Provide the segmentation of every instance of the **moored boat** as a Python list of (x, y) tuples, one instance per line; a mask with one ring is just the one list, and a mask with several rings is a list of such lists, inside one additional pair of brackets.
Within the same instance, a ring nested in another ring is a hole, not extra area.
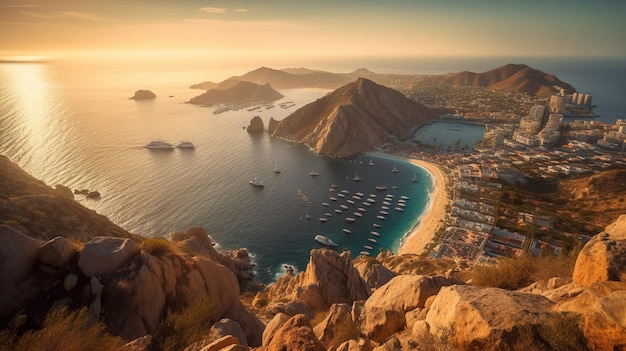
[(189, 149), (194, 149), (195, 147), (196, 146), (192, 143), (188, 141), (182, 141), (177, 144), (176, 143), (176, 148)]
[(263, 182), (259, 180), (255, 177), (253, 180), (249, 181), (249, 184), (253, 186), (261, 188), (265, 187), (264, 183)]
[(335, 247), (339, 245), (333, 241), (329, 238), (323, 235), (319, 234), (317, 234), (314, 239), (319, 243), (323, 244), (323, 245)]
[(160, 150), (170, 150), (174, 148), (174, 146), (173, 145), (162, 140), (155, 140), (157, 141), (152, 141), (146, 145), (144, 146), (149, 149)]

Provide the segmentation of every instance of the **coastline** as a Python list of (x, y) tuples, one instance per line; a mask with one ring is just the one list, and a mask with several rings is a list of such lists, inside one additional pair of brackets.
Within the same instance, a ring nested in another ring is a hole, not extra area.
[(429, 203), (425, 211), (420, 217), (419, 221), (402, 240), (397, 254), (414, 254), (418, 255), (423, 253), (427, 245), (434, 239), (434, 235), (442, 224), (441, 223), (445, 216), (445, 209), (448, 202), (445, 178), (440, 168), (433, 163), (421, 160), (408, 158), (396, 155), (380, 152), (370, 152), (369, 154), (383, 157), (394, 158), (406, 161), (425, 169), (431, 176), (434, 182)]

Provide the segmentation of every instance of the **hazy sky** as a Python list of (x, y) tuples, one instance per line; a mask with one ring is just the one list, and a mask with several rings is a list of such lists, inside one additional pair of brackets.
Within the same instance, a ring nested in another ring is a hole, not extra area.
[(94, 53), (117, 51), (188, 53), (196, 51), (249, 55), (327, 56), (332, 55), (483, 55), (617, 56), (626, 57), (626, 1), (548, 0), (501, 1), (497, 0), (314, 0), (241, 0), (13, 0), (0, 0), (0, 57), (12, 55), (55, 55), (65, 52), (86, 51)]

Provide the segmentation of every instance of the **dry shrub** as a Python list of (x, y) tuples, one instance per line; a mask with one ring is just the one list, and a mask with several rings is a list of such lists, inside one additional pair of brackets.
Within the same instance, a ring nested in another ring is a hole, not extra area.
[(180, 250), (176, 247), (174, 243), (164, 238), (148, 238), (140, 244), (140, 249), (143, 254), (148, 254), (154, 256), (159, 256), (175, 254), (181, 255)]
[[(105, 351), (108, 350), (118, 350), (123, 344), (121, 338), (112, 336), (106, 332), (106, 327), (101, 323), (94, 323), (89, 316), (86, 307), (76, 312), (70, 312), (67, 307), (62, 307), (48, 312), (40, 330), (27, 331), (22, 337), (15, 341), (14, 346), (15, 351), (39, 350), (54, 351), (72, 351), (95, 350)], [(8, 341), (6, 332), (2, 337), (2, 344)]]
[(160, 324), (147, 349), (150, 351), (170, 351), (181, 350), (193, 343), (202, 340), (203, 337), (208, 335), (211, 327), (216, 320), (215, 309), (213, 303), (207, 295), (193, 306), (179, 313), (175, 313), (169, 318)]

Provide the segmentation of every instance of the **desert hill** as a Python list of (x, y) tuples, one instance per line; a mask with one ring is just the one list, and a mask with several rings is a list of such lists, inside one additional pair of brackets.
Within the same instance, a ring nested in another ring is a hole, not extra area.
[(433, 82), (443, 83), (461, 86), (467, 86), (484, 87), (495, 90), (510, 92), (520, 92), (535, 96), (546, 97), (559, 92), (554, 87), (561, 87), (568, 93), (574, 92), (574, 88), (570, 85), (560, 80), (555, 76), (551, 74), (547, 74), (523, 64), (509, 64), (481, 73), (476, 73), (467, 71), (456, 73), (434, 78)]
[(350, 83), (299, 109), (279, 122), (271, 120), (268, 128), (273, 135), (295, 142), (307, 145), (320, 154), (338, 157), (350, 157), (369, 150), (389, 140), (392, 135), (401, 138), (408, 137), (413, 129), (436, 117), (434, 112), (422, 105), (407, 98), (400, 92), (377, 84), (365, 78), (359, 78), (357, 81)]
[(261, 85), (253, 83), (249, 81), (239, 81), (225, 89), (220, 88), (216, 88), (209, 90), (204, 93), (189, 100), (188, 103), (193, 104), (211, 106), (209, 105), (236, 103), (243, 102), (269, 102), (281, 99), (283, 95), (273, 89), (269, 83), (265, 83)]

